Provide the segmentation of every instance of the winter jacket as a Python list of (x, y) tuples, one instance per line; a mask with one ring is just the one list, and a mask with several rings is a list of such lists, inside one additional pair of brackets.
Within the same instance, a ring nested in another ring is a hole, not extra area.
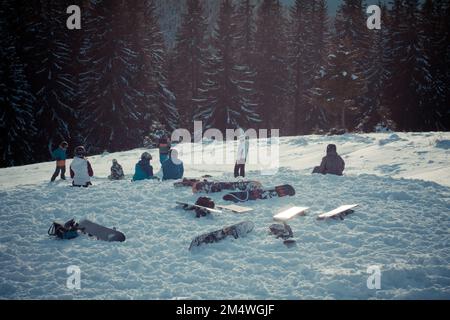
[(330, 151), (327, 151), (327, 155), (323, 158), (320, 166), (318, 170), (320, 174), (327, 174), (342, 175), (345, 168), (345, 163), (343, 159), (338, 155), (336, 151), (332, 150), (328, 150)]
[(70, 175), (73, 180), (73, 185), (76, 186), (88, 186), (90, 183), (90, 179), (93, 175), (93, 171), (90, 163), (87, 159), (78, 157), (75, 157), (72, 162), (70, 166)]
[(111, 168), (111, 175), (108, 177), (112, 180), (119, 180), (124, 178), (124, 173), (121, 165), (117, 163), (114, 163)]
[(237, 158), (237, 164), (245, 164), (248, 156), (249, 146), (249, 140), (244, 138), (245, 139), (241, 138), (239, 141), (238, 151)]
[(184, 168), (183, 164), (181, 160), (177, 160), (181, 163), (176, 164), (171, 160), (173, 159), (167, 159), (167, 160), (163, 162), (162, 166), (163, 176), (163, 180), (180, 179), (183, 177), (184, 173)]
[(159, 142), (158, 146), (160, 155), (167, 155), (169, 152), (171, 148), (171, 145), (170, 141), (163, 139), (162, 138)]
[(57, 166), (60, 167), (65, 167), (66, 157), (67, 159), (66, 151), (60, 147), (59, 147), (53, 151), (52, 154), (52, 158), (57, 161)]
[(136, 181), (148, 179), (154, 179), (153, 172), (153, 168), (150, 164), (150, 160), (146, 159), (142, 159), (136, 164), (135, 169), (135, 173), (133, 177), (133, 181)]

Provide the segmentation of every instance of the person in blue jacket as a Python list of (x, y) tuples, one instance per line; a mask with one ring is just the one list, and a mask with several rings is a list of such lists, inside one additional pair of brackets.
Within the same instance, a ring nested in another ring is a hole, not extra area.
[(152, 156), (147, 152), (144, 152), (141, 156), (141, 160), (136, 164), (135, 169), (135, 173), (132, 181), (136, 181), (150, 179), (158, 179), (154, 176), (153, 172), (153, 168), (150, 164), (150, 160), (152, 160)]
[(66, 161), (67, 157), (66, 152), (67, 152), (68, 144), (66, 141), (64, 141), (60, 143), (59, 147), (52, 152), (52, 156), (53, 160), (56, 160), (56, 168), (51, 178), (51, 182), (54, 182), (58, 175), (60, 174), (60, 176), (62, 180), (66, 180), (65, 176), (66, 168)]
[(162, 166), (163, 176), (163, 180), (180, 179), (183, 177), (184, 172), (184, 168), (183, 163), (182, 161), (178, 159), (178, 154), (177, 150), (173, 149), (172, 148), (169, 152), (169, 159), (163, 162)]

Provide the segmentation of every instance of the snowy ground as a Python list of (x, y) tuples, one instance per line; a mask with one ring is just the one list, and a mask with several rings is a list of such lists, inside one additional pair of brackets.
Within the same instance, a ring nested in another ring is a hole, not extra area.
[[(382, 133), (361, 135), (285, 137), (280, 139), (280, 168), (276, 176), (261, 175), (255, 166), (248, 166), (248, 178), (258, 180), (267, 186), (290, 183), (298, 192), (294, 197), (248, 202), (256, 211), (240, 215), (228, 212), (197, 220), (191, 212), (175, 209), (174, 200), (196, 201), (190, 189), (175, 189), (171, 182), (148, 181), (135, 183), (128, 181), (111, 182), (106, 179), (112, 158), (118, 158), (129, 178), (142, 150), (90, 157), (95, 172), (94, 187), (87, 189), (68, 188), (69, 182), (48, 183), (55, 163), (44, 163), (0, 170), (0, 299), (82, 299), (86, 298), (105, 299), (351, 299), (450, 299), (450, 133)], [(46, 233), (53, 220), (64, 221), (74, 217), (80, 219), (86, 217), (108, 226), (115, 226), (127, 235), (125, 243), (108, 243), (82, 237), (69, 241), (58, 241), (49, 238)], [(193, 236), (249, 219), (255, 223), (255, 230), (245, 238), (226, 240), (220, 243), (204, 246), (193, 252), (187, 250)], [(290, 206), (309, 206), (307, 215), (290, 221), (298, 246), (290, 249), (267, 233), (275, 213)], [(311, 168), (319, 164), (327, 143), (336, 143), (347, 165), (345, 177), (310, 175)], [(193, 177), (209, 174), (218, 180), (232, 180), (233, 164), (196, 166), (187, 164), (185, 170), (186, 176)], [(343, 221), (316, 221), (317, 215), (341, 205), (359, 203), (360, 207)], [(77, 264), (81, 269), (81, 290), (66, 289), (66, 267)], [(381, 290), (367, 289), (368, 266), (379, 266), (381, 270)], [(221, 194), (213, 194), (214, 202), (222, 203)], [(213, 143), (208, 150), (217, 150), (224, 147)], [(157, 150), (151, 150), (153, 157), (157, 159)], [(159, 171), (159, 163), (154, 162), (155, 171)], [(188, 158), (191, 154), (184, 152), (183, 157)]]

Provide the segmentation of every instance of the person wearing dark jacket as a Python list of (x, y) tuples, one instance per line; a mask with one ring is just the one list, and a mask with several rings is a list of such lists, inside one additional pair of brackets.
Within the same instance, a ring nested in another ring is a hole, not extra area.
[(54, 182), (56, 178), (59, 174), (61, 174), (61, 178), (62, 180), (66, 180), (65, 176), (66, 168), (66, 160), (67, 156), (66, 153), (68, 146), (68, 142), (64, 141), (60, 143), (59, 147), (52, 152), (52, 156), (53, 160), (56, 160), (56, 168), (54, 173), (51, 178), (51, 182)]
[(332, 174), (342, 176), (345, 168), (345, 163), (343, 159), (337, 154), (336, 145), (330, 143), (327, 147), (327, 155), (323, 158), (320, 166), (314, 168), (313, 173), (328, 174)]
[(171, 149), (169, 153), (169, 159), (163, 162), (162, 167), (163, 176), (163, 180), (173, 180), (180, 179), (183, 177), (184, 173), (184, 168), (183, 163), (182, 161), (178, 159), (178, 154), (177, 150), (173, 149)]
[(141, 156), (141, 160), (136, 164), (135, 169), (135, 173), (133, 177), (132, 181), (137, 181), (149, 179), (158, 179), (154, 176), (153, 172), (153, 168), (150, 164), (151, 159), (152, 161), (152, 157), (148, 152), (144, 152)]

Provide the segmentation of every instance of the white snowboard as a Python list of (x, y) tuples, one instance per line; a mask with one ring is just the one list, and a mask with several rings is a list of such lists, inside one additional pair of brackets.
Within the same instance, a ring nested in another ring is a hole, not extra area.
[(308, 207), (292, 207), (277, 214), (272, 218), (276, 221), (284, 222), (289, 220), (299, 215), (303, 215), (305, 211), (309, 209)]
[(320, 220), (337, 217), (348, 211), (349, 211), (359, 206), (358, 204), (354, 204), (350, 205), (344, 205), (337, 208), (333, 210), (319, 215), (317, 219)]
[(206, 210), (210, 212), (217, 213), (222, 213), (222, 211), (220, 210), (210, 208), (202, 206), (200, 206), (195, 204), (180, 202), (176, 201), (177, 204), (183, 207), (198, 208)]
[(233, 205), (217, 205), (216, 207), (220, 209), (231, 211), (237, 213), (243, 213), (251, 211), (253, 211), (253, 208), (246, 207), (232, 204)]

